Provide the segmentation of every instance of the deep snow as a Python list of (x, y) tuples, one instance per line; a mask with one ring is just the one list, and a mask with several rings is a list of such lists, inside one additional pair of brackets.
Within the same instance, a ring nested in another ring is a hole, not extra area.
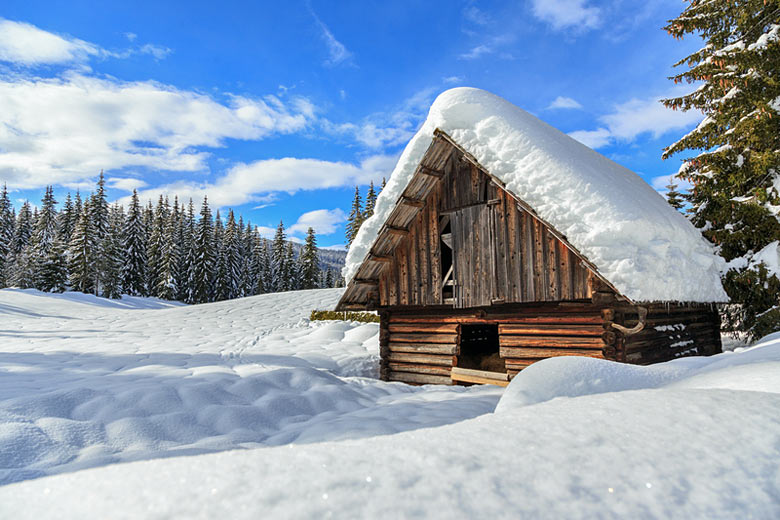
[(2, 290), (0, 296), (0, 454), (5, 482), (22, 481), (0, 486), (0, 518), (152, 518), (363, 517), (772, 518), (780, 517), (780, 334), (765, 338), (759, 345), (707, 358), (684, 358), (645, 368), (586, 358), (559, 358), (542, 361), (521, 372), (505, 390), (494, 387), (414, 387), (372, 379), (377, 349), (377, 325), (337, 322), (309, 323), (306, 314), (336, 303), (340, 290), (286, 293), (191, 307), (172, 307), (161, 302), (127, 300), (122, 311), (112, 303), (81, 295), (46, 295), (32, 291)]
[(637, 175), (503, 99), (483, 90), (462, 87), (445, 91), (434, 101), (424, 124), (408, 144), (377, 200), (373, 216), (362, 225), (349, 250), (343, 274), (348, 281), (354, 276), (399, 197), (411, 179), (437, 128), (446, 132), (492, 174), (505, 182), (508, 190), (530, 205), (540, 216), (555, 227), (624, 295), (636, 301), (682, 301), (715, 302), (728, 301), (719, 277), (723, 261), (695, 227)]

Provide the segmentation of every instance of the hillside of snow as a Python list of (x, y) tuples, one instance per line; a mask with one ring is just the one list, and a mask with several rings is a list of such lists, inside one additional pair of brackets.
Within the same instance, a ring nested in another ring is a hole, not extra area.
[(55, 295), (28, 290), (0, 290), (0, 506), (0, 518), (270, 518), (355, 517), (775, 518), (780, 517), (780, 333), (753, 346), (707, 358), (685, 358), (645, 368), (586, 358), (559, 358), (542, 361), (521, 372), (508, 387), (414, 387), (375, 380), (378, 325), (341, 322), (308, 322), (309, 311), (334, 306), (342, 290), (300, 291), (194, 306), (134, 298), (114, 302), (74, 293)]

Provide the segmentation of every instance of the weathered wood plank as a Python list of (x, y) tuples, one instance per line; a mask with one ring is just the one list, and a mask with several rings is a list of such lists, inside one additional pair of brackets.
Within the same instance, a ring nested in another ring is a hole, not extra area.
[(601, 349), (604, 344), (600, 337), (570, 336), (531, 336), (509, 335), (499, 335), (499, 342), (502, 347), (547, 347), (551, 348), (555, 347), (566, 348), (596, 348)]
[(500, 347), (500, 356), (508, 360), (516, 358), (531, 359), (545, 359), (550, 357), (569, 356), (578, 356), (598, 358), (603, 358), (600, 347), (599, 349), (553, 348), (529, 347)]
[(388, 351), (410, 353), (432, 354), (451, 355), (457, 355), (459, 351), (458, 344), (452, 344), (418, 343), (399, 343), (391, 340), (388, 345)]
[[(568, 325), (556, 324), (541, 325), (537, 323), (528, 324), (508, 323), (499, 323), (498, 330), (500, 335), (535, 335), (554, 336), (558, 335), (563, 336), (596, 336), (600, 337), (605, 330), (598, 324), (590, 325)], [(392, 324), (390, 330), (393, 331)]]
[(393, 333), (391, 337), (391, 341), (405, 343), (448, 343), (452, 344), (456, 343), (457, 338), (457, 334), (433, 333), (424, 334), (422, 333)]
[(431, 323), (410, 324), (406, 323), (389, 322), (389, 328), (390, 332), (397, 333), (442, 333), (455, 334), (457, 331), (457, 324), (453, 323), (439, 323), (435, 322)]
[(450, 367), (454, 365), (454, 356), (450, 355), (427, 354), (421, 353), (406, 353), (391, 350), (387, 357), (388, 362), (402, 362), (423, 365), (438, 365)]
[(430, 384), (453, 385), (453, 383), (450, 376), (445, 376), (414, 373), (408, 372), (390, 371), (388, 377), (388, 381), (396, 381), (417, 384)]

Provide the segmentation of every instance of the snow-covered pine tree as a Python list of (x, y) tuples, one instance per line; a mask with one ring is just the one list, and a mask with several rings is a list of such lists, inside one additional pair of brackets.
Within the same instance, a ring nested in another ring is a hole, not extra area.
[(122, 272), (122, 289), (124, 293), (136, 296), (147, 296), (146, 279), (146, 232), (144, 226), (143, 211), (140, 204), (137, 191), (133, 191), (125, 223), (122, 238), (124, 261)]
[(692, 93), (663, 101), (668, 108), (684, 110), (697, 109), (704, 113), (705, 119), (691, 132), (664, 150), (664, 158), (689, 150), (699, 152), (684, 159), (678, 176), (693, 184), (687, 198), (691, 205), (692, 222), (718, 247), (720, 253), (730, 264), (724, 279), (724, 287), (738, 310), (727, 313), (726, 322), (754, 339), (780, 329), (780, 280), (753, 258), (761, 254), (778, 255), (777, 242), (780, 238), (778, 211), (780, 204), (780, 28), (780, 3), (776, 0), (721, 1), (689, 0), (689, 6), (664, 28), (676, 39), (689, 34), (698, 34), (706, 41), (703, 48), (678, 62), (674, 66), (686, 66), (686, 70), (672, 77), (675, 83), (702, 83)]
[(33, 217), (30, 204), (25, 200), (17, 216), (15, 228), (15, 232), (12, 244), (12, 249), (11, 253), (14, 255), (19, 254), (30, 242), (33, 231)]
[(0, 190), (0, 288), (8, 287), (9, 283), (11, 260), (11, 252), (15, 226), (12, 207), (5, 183), (1, 192)]
[(333, 288), (334, 286), (334, 279), (333, 274), (331, 269), (327, 269), (324, 282), (324, 287), (329, 288)]
[(678, 190), (677, 192), (678, 184), (671, 180), (665, 187), (667, 191), (666, 196), (667, 202), (673, 207), (678, 210), (682, 210), (684, 206), (685, 202), (682, 194)]
[(259, 232), (254, 228), (251, 235), (253, 243), (251, 273), (252, 273), (252, 290), (251, 294), (256, 295), (266, 293), (266, 279), (268, 268), (268, 250), (266, 240), (260, 237)]
[(221, 216), (220, 211), (217, 210), (214, 223), (214, 244), (215, 266), (214, 295), (215, 300), (219, 301), (228, 299), (227, 294), (229, 293), (228, 284), (225, 261), (224, 246), (224, 227)]
[(243, 217), (239, 216), (238, 226), (240, 241), (240, 268), (239, 291), (238, 297), (248, 296), (253, 294), (254, 281), (252, 275), (252, 262), (254, 245), (251, 227), (251, 221), (244, 226)]
[(96, 239), (98, 246), (108, 233), (109, 223), (109, 207), (106, 196), (105, 189), (105, 179), (102, 169), (97, 183), (97, 188), (94, 194), (90, 198), (90, 206), (92, 223)]
[(269, 292), (279, 292), (287, 290), (287, 281), (285, 277), (288, 271), (286, 264), (286, 248), (285, 246), (286, 236), (283, 223), (281, 220), (278, 226), (271, 246), (270, 257), (270, 275), (268, 287)]
[(50, 186), (46, 186), (45, 193), (31, 239), (30, 248), (30, 258), (33, 269), (34, 287), (45, 292), (45, 287), (53, 286), (51, 280), (46, 280), (43, 271), (43, 266), (49, 263), (49, 250), (57, 235), (57, 218), (56, 201), (53, 194), (53, 188)]
[(123, 237), (123, 232), (125, 228), (125, 220), (124, 209), (119, 204), (115, 204), (109, 208), (109, 225), (106, 235), (100, 245), (100, 264), (102, 269), (101, 280), (101, 296), (112, 299), (120, 299), (123, 289), (123, 268), (124, 264)]
[(22, 288), (30, 288), (34, 287), (34, 266), (30, 252), (30, 243), (33, 232), (35, 219), (32, 212), (29, 202), (25, 200), (17, 216), (14, 235), (11, 247), (10, 270), (10, 285)]
[(90, 206), (92, 200), (88, 200), (83, 206), (77, 225), (74, 230), (71, 241), (68, 247), (68, 260), (69, 282), (70, 286), (73, 290), (85, 293), (95, 293), (95, 266), (98, 249), (96, 242), (96, 234), (91, 217), (92, 213)]
[(288, 291), (300, 289), (300, 266), (296, 259), (292, 242), (287, 242), (285, 253), (284, 290)]
[(82, 211), (83, 211), (83, 203), (80, 195), (80, 191), (77, 189), (74, 199), (73, 208), (73, 212), (71, 216), (70, 224), (71, 234), (77, 225)]
[(194, 303), (195, 251), (195, 220), (194, 203), (190, 197), (187, 208), (182, 217), (181, 229), (180, 233), (181, 239), (181, 256), (180, 260), (181, 284), (178, 299), (187, 303)]
[(152, 220), (152, 227), (146, 247), (147, 255), (147, 267), (146, 272), (147, 276), (146, 285), (148, 287), (150, 295), (159, 296), (156, 291), (161, 286), (163, 256), (166, 245), (165, 242), (165, 233), (169, 211), (167, 199), (160, 195), (154, 213)]
[(239, 232), (233, 211), (230, 208), (224, 231), (222, 243), (222, 257), (223, 291), (221, 295), (224, 299), (232, 299), (238, 297), (240, 293), (241, 261), (240, 254), (241, 248)]
[(74, 210), (75, 212), (73, 201), (69, 192), (68, 191), (64, 202), (62, 211), (58, 214), (57, 221), (57, 226), (59, 237), (63, 242), (66, 245), (70, 240), (76, 220), (77, 220), (74, 215)]
[(181, 220), (178, 205), (178, 199), (176, 199), (168, 215), (164, 232), (163, 247), (161, 258), (160, 271), (155, 292), (157, 297), (168, 300), (175, 300), (179, 294), (180, 276), (179, 268), (180, 264), (181, 246), (178, 235), (180, 231), (180, 224)]
[(300, 258), (301, 258), (300, 285), (302, 289), (313, 289), (318, 287), (320, 276), (319, 262), (315, 231), (312, 227), (308, 227), (307, 234)]
[(347, 220), (346, 232), (347, 248), (351, 245), (364, 219), (362, 201), (359, 190), (359, 187), (355, 186), (355, 192), (350, 213)]
[(192, 299), (193, 303), (202, 303), (214, 301), (215, 260), (214, 239), (214, 225), (207, 198), (205, 195), (196, 229), (195, 238), (193, 276), (193, 292)]
[(375, 206), (377, 197), (377, 194), (374, 187), (373, 181), (371, 181), (369, 187), (366, 197), (365, 209), (363, 213), (363, 221), (373, 216)]
[(56, 234), (49, 247), (45, 259), (39, 260), (36, 269), (36, 281), (40, 290), (48, 292), (55, 292), (60, 293), (66, 291), (68, 284), (68, 276), (66, 246), (60, 234)]

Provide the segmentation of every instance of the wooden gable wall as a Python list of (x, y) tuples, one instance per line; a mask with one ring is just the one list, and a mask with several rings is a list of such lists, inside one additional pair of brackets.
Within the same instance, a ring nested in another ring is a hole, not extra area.
[[(583, 300), (591, 297), (591, 273), (573, 251), (566, 245), (540, 220), (521, 208), (512, 196), (492, 181), (483, 171), (457, 153), (450, 153), (444, 164), (443, 175), (427, 195), (422, 206), (408, 227), (408, 231), (390, 253), (378, 279), (378, 302), (381, 307), (449, 305), (459, 308), (486, 306), (505, 303), (542, 302)], [(442, 283), (447, 273), (445, 244), (440, 237), (448, 221), (451, 234), (453, 274), (452, 299), (442, 297)]]

